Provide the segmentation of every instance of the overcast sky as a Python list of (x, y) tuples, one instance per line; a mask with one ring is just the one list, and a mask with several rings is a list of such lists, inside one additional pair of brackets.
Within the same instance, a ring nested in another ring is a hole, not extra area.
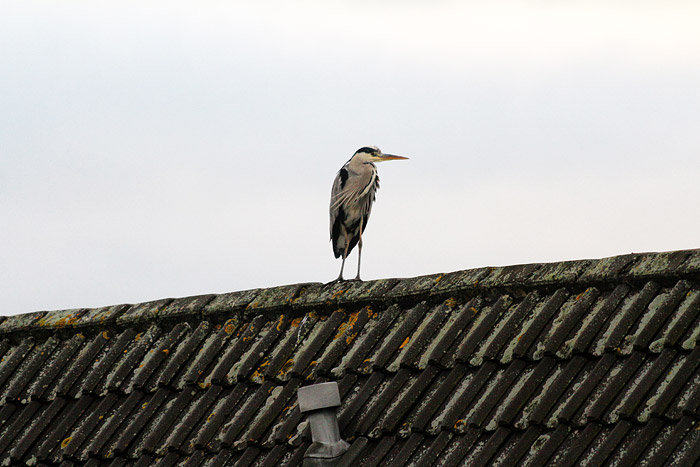
[[(336, 170), (361, 146), (372, 145), (411, 160), (378, 165), (382, 184), (364, 239), (363, 278), (405, 277), (485, 266), (603, 257), (634, 252), (700, 248), (700, 3), (696, 1), (529, 1), (518, 2), (416, 1), (188, 2), (168, 1), (56, 2), (24, 0), (4, 3), (0, 23), (0, 314), (105, 305), (334, 279), (340, 266), (328, 240), (328, 201)], [(355, 252), (346, 265), (347, 277), (355, 276)]]

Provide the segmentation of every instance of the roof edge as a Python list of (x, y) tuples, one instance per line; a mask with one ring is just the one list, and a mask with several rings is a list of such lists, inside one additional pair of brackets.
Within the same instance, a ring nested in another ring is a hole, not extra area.
[(303, 283), (225, 293), (156, 300), (137, 304), (123, 304), (91, 309), (75, 309), (35, 312), (0, 318), (0, 337), (35, 330), (53, 331), (58, 329), (116, 325), (125, 326), (156, 321), (177, 321), (241, 313), (246, 314), (274, 314), (290, 307), (301, 315), (311, 309), (332, 309), (349, 305), (360, 306), (429, 298), (444, 299), (455, 293), (472, 290), (480, 294), (489, 289), (516, 288), (525, 290), (540, 287), (573, 285), (583, 287), (614, 281), (642, 281), (657, 278), (675, 278), (692, 275), (700, 275), (700, 249), (665, 252), (635, 253), (604, 258), (480, 268), (400, 279), (381, 279), (363, 282)]

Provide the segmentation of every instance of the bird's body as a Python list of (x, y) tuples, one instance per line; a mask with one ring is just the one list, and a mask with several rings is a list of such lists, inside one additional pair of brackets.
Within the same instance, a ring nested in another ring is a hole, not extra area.
[(341, 168), (336, 177), (332, 189), (330, 207), (330, 233), (335, 257), (343, 259), (340, 273), (337, 280), (342, 280), (342, 276), (345, 260), (357, 244), (358, 248), (358, 269), (356, 280), (360, 280), (360, 267), (362, 244), (362, 235), (367, 225), (375, 195), (379, 187), (379, 180), (374, 162), (406, 158), (401, 156), (385, 155), (376, 147), (371, 146), (359, 149), (347, 163)]

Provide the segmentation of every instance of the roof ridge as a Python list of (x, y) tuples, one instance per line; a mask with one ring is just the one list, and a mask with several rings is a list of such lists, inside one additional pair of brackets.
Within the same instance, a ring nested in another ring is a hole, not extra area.
[(514, 289), (523, 290), (560, 286), (576, 286), (581, 288), (603, 285), (614, 280), (634, 282), (665, 278), (672, 279), (700, 274), (700, 249), (663, 252), (633, 253), (597, 259), (587, 259), (478, 268), (406, 278), (379, 279), (363, 282), (302, 283), (217, 294), (155, 300), (136, 304), (123, 304), (89, 309), (84, 308), (27, 313), (0, 318), (0, 337), (39, 330), (75, 329), (111, 325), (122, 326), (159, 321), (181, 321), (241, 313), (246, 314), (276, 314), (291, 307), (292, 312), (302, 315), (310, 309), (332, 310), (347, 305), (359, 306), (423, 300), (442, 300), (455, 293), (473, 290), (475, 294), (494, 289)]

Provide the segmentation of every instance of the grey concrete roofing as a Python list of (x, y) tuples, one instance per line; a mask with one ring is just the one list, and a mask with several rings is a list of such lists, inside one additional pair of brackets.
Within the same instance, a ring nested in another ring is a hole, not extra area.
[(299, 465), (309, 442), (308, 427), (297, 407), (296, 388), (316, 382), (337, 381), (341, 390), (340, 429), (356, 465), (695, 465), (700, 457), (700, 249), (665, 253), (633, 254), (604, 259), (477, 269), (412, 278), (329, 284), (313, 283), (100, 308), (42, 312), (3, 318), (0, 324), (0, 465), (105, 465), (260, 466)]

